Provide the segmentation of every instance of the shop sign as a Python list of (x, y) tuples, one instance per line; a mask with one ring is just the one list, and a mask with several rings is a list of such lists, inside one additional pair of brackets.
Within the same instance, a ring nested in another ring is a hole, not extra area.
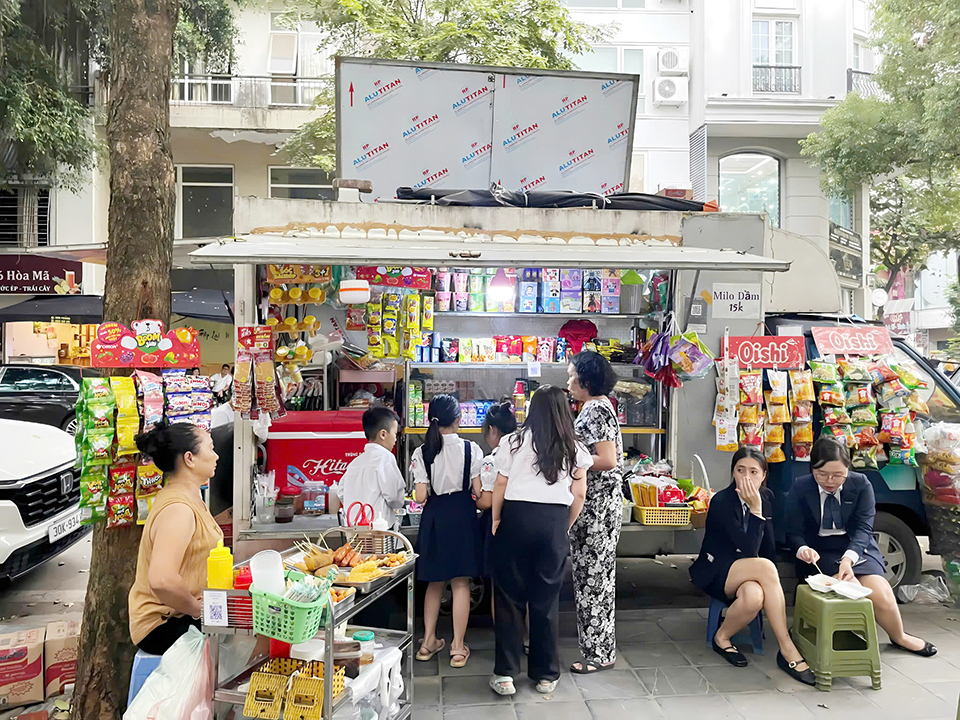
[(830, 250), (830, 255), (832, 263), (838, 276), (848, 279), (860, 281), (862, 279), (863, 267), (862, 258), (861, 254), (848, 251), (839, 247), (832, 246)]
[(862, 252), (862, 241), (859, 234), (837, 225), (831, 222), (829, 228), (829, 238), (830, 242), (836, 245), (849, 248), (857, 252)]
[(117, 322), (106, 322), (99, 325), (91, 345), (91, 363), (93, 367), (191, 368), (200, 366), (200, 348), (196, 333), (192, 328), (180, 328), (164, 333), (162, 321), (148, 319), (133, 322), (131, 329)]
[(761, 315), (761, 285), (757, 283), (717, 283), (713, 285), (712, 299), (713, 311), (711, 315), (715, 318), (744, 319), (759, 319)]
[(82, 263), (38, 256), (18, 255), (0, 255), (0, 294), (59, 295), (79, 294), (81, 290), (82, 270)]
[(428, 268), (422, 267), (415, 267), (359, 266), (356, 271), (357, 280), (367, 280), (370, 284), (391, 287), (400, 287), (416, 289), (430, 289), (431, 281), (431, 274)]
[(265, 350), (269, 351), (273, 349), (273, 337), (272, 328), (268, 326), (242, 326), (237, 328), (238, 349), (249, 351)]
[(911, 332), (912, 328), (911, 317), (911, 312), (898, 312), (885, 314), (883, 321), (885, 325), (892, 334), (904, 337), (908, 336)]
[(863, 356), (891, 354), (894, 350), (890, 335), (886, 327), (871, 326), (838, 326), (834, 327), (812, 327), (812, 334), (818, 349), (822, 355), (846, 355)]
[(770, 336), (759, 336), (757, 337), (730, 337), (727, 357), (734, 357), (738, 359), (740, 367), (778, 369), (799, 369), (805, 367), (805, 354), (804, 339), (800, 337)]

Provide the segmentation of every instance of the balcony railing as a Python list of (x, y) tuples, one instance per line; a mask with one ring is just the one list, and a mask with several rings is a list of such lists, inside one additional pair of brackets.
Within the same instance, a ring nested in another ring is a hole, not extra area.
[(799, 94), (801, 90), (801, 66), (771, 65), (753, 65), (753, 91), (759, 93), (786, 93)]
[(309, 107), (328, 82), (321, 78), (269, 77), (214, 75), (186, 75), (172, 78), (171, 104), (177, 106), (223, 106), (252, 109), (278, 107)]
[(882, 91), (871, 73), (853, 69), (847, 69), (847, 92), (855, 92), (863, 98), (878, 98), (883, 95)]

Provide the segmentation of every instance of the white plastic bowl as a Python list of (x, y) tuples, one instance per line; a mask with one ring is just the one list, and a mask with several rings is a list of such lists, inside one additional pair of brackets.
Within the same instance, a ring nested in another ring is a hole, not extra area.
[(835, 592), (844, 597), (851, 599), (861, 599), (870, 595), (872, 590), (857, 583), (845, 581), (840, 581), (832, 577), (821, 574), (806, 577), (806, 583), (815, 590), (822, 593)]
[(829, 576), (821, 574), (809, 576), (805, 579), (808, 585), (818, 592), (827, 593), (834, 589), (834, 585), (838, 585), (839, 581)]

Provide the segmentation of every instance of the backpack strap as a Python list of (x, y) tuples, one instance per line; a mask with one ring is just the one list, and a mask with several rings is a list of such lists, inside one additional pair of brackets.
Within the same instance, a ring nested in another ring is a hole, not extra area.
[(470, 474), (471, 468), (472, 467), (471, 456), (472, 446), (469, 440), (464, 439), (464, 459), (463, 482), (463, 490), (468, 491), (472, 491), (472, 486)]

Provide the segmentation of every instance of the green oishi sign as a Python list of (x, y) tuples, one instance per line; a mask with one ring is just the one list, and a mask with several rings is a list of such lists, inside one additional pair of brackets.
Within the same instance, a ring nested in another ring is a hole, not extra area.
[(712, 291), (712, 317), (727, 319), (759, 319), (761, 315), (761, 308), (760, 297), (761, 287), (759, 283), (754, 284), (734, 283), (714, 283)]

